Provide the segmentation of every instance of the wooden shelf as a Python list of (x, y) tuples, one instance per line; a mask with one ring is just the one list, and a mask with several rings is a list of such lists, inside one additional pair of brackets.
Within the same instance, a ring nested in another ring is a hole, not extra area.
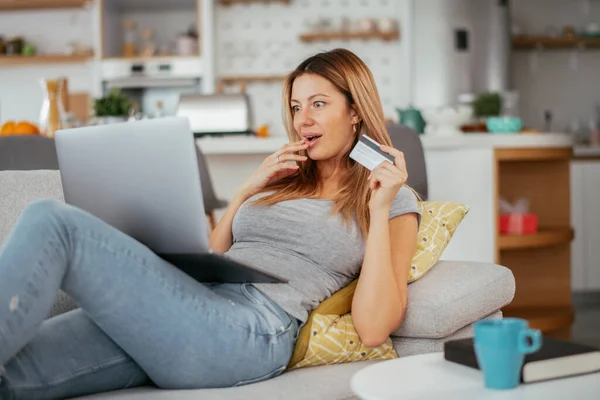
[(370, 31), (365, 32), (333, 32), (311, 33), (307, 33), (300, 35), (300, 40), (307, 43), (318, 41), (360, 39), (368, 40), (377, 39), (386, 41), (397, 40), (400, 36), (399, 31), (386, 32)]
[(139, 56), (129, 57), (122, 57), (118, 56), (112, 57), (114, 56), (103, 57), (102, 60), (111, 60), (136, 62), (137, 61), (142, 62), (152, 60), (160, 60), (181, 59), (197, 58), (201, 56), (198, 54), (191, 54), (189, 55), (156, 55), (148, 57)]
[(63, 63), (80, 63), (85, 62), (93, 58), (93, 54), (79, 54), (75, 55), (55, 54), (48, 54), (46, 55), (24, 56), (6, 56), (0, 55), (0, 67), (7, 66), (36, 65)]
[(221, 76), (219, 79), (220, 82), (226, 85), (234, 84), (239, 83), (262, 82), (281, 82), (287, 77), (284, 75), (270, 75), (260, 76)]
[(573, 151), (571, 147), (564, 147), (562, 148), (500, 148), (495, 150), (495, 157), (497, 161), (540, 161), (563, 160), (570, 160), (573, 156)]
[(526, 319), (529, 323), (529, 327), (535, 329), (540, 329), (544, 334), (561, 331), (561, 330), (568, 329), (574, 320), (574, 310), (570, 307), (551, 307), (529, 308), (512, 308), (508, 307), (502, 310), (504, 317), (514, 317)]
[(512, 250), (523, 249), (540, 248), (570, 243), (574, 237), (573, 229), (555, 229), (541, 230), (537, 234), (525, 235), (499, 235), (498, 238), (500, 250)]
[(561, 37), (557, 38), (536, 36), (521, 36), (512, 38), (513, 48), (518, 49), (566, 49), (583, 48), (600, 49), (600, 38), (590, 38), (586, 37), (566, 38)]
[(0, 0), (0, 11), (34, 10), (51, 9), (74, 8), (79, 8), (84, 6), (90, 0)]
[(241, 4), (249, 4), (268, 3), (276, 3), (289, 4), (291, 0), (218, 0), (220, 4), (224, 5)]

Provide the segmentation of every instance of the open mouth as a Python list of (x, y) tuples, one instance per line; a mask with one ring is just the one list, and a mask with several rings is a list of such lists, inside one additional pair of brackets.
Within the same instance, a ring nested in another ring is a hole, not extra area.
[(309, 142), (315, 142), (322, 136), (320, 135), (309, 135), (304, 138)]

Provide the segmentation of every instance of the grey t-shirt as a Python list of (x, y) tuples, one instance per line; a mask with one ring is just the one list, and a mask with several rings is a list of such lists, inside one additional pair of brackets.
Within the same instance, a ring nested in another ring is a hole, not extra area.
[[(281, 202), (272, 206), (255, 205), (250, 203), (263, 193), (249, 199), (239, 209), (234, 218), (232, 226), (233, 244), (225, 255), (260, 269), (274, 273), (289, 280), (288, 284), (253, 284), (260, 290), (281, 306), (288, 313), (304, 323), (309, 313), (327, 298), (357, 277), (362, 264), (366, 242), (356, 221), (349, 225), (344, 222), (340, 215), (330, 215), (332, 202), (328, 200), (310, 199), (300, 199)], [(409, 213), (417, 213), (420, 219), (416, 196), (409, 188), (401, 187), (391, 207), (390, 218)]]

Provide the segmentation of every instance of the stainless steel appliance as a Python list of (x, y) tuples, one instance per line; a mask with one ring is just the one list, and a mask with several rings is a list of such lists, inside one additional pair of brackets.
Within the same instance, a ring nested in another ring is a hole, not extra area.
[(195, 136), (214, 135), (243, 134), (254, 134), (252, 116), (249, 97), (245, 92), (229, 94), (223, 93), (210, 94), (190, 93), (185, 93), (180, 96), (178, 105), (176, 115), (189, 118), (191, 128)]

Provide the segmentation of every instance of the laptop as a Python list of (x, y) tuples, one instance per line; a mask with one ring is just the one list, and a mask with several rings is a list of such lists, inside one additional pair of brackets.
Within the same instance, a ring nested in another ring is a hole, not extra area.
[(181, 117), (162, 118), (60, 130), (55, 133), (55, 142), (65, 201), (92, 214), (145, 245), (157, 255), (200, 282), (213, 283), (221, 282), (240, 283), (287, 283), (286, 279), (231, 259), (225, 255), (214, 253), (209, 249), (209, 229), (204, 207), (194, 138), (187, 118)]

